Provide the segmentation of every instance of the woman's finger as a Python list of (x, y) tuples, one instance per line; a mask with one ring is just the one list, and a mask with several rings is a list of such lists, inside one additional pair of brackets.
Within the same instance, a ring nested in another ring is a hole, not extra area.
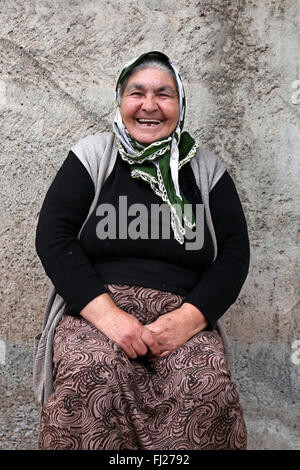
[(132, 359), (136, 359), (137, 355), (136, 351), (134, 349), (131, 344), (125, 344), (121, 346), (122, 350), (124, 351), (128, 358)]
[(149, 329), (145, 328), (143, 328), (141, 337), (143, 341), (149, 348), (153, 356), (159, 356), (160, 354), (160, 347), (158, 342), (154, 335)]
[(141, 340), (143, 339), (138, 339), (133, 343), (131, 344), (133, 348), (137, 355), (142, 356), (147, 354), (147, 348), (146, 344)]
[(161, 355), (160, 353), (160, 357), (163, 357), (171, 353), (173, 351), (164, 351)]

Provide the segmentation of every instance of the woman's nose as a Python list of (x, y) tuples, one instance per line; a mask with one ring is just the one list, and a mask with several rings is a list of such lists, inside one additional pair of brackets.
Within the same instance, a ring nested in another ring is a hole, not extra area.
[(158, 108), (156, 97), (152, 95), (146, 95), (144, 98), (142, 105), (142, 109), (145, 111), (150, 113), (156, 111)]

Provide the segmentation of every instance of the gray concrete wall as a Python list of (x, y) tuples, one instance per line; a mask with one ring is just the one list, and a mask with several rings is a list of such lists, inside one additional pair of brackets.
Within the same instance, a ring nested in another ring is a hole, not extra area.
[(1, 291), (0, 352), (1, 386), (0, 447), (4, 449), (36, 449), (39, 411), (34, 403), (31, 388), (32, 339), (40, 329), (49, 282), (35, 253), (34, 238), (38, 214), (47, 188), (70, 148), (78, 139), (92, 133), (111, 129), (115, 82), (119, 71), (126, 62), (144, 51), (155, 50), (165, 51), (181, 71), (187, 94), (187, 114), (186, 127), (205, 147), (221, 156), (236, 183), (248, 221), (252, 255), (249, 275), (238, 300), (224, 315), (225, 326), (236, 352), (237, 383), (248, 429), (250, 449), (299, 449), (299, 380), (300, 360), (298, 219), (299, 215), (300, 95), (299, 41), (300, 29), (300, 6), (298, 0), (211, 0), (150, 0), (143, 2), (123, 0), (0, 0), (0, 136), (1, 142), (0, 287)]

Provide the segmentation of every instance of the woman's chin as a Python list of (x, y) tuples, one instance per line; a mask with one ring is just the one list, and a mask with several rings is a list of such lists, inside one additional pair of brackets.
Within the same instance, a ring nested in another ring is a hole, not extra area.
[(133, 135), (132, 136), (136, 141), (144, 145), (150, 144), (162, 138), (163, 136), (160, 134), (162, 133), (151, 131), (145, 131), (147, 132), (136, 133)]
[(169, 136), (164, 133), (160, 132), (156, 132), (146, 131), (148, 132), (138, 133), (132, 133), (131, 136), (138, 142), (143, 145), (149, 145), (154, 142), (160, 140)]

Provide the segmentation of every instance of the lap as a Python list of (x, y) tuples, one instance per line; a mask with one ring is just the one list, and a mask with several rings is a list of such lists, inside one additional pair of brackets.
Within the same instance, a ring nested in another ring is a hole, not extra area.
[(223, 381), (230, 382), (230, 373), (227, 366), (222, 339), (217, 329), (205, 330), (195, 335), (188, 341), (167, 355), (150, 361), (147, 356), (140, 356), (134, 360), (128, 358), (121, 348), (86, 320), (82, 318), (64, 315), (56, 330), (54, 341), (54, 376), (56, 382), (70, 377), (74, 374), (82, 374), (82, 379), (97, 381), (101, 384), (106, 376), (106, 380), (113, 375), (124, 375), (123, 369), (132, 374), (142, 375), (149, 380), (160, 380), (166, 387), (167, 383), (172, 384), (171, 376), (176, 375), (178, 380), (188, 380), (190, 389), (193, 389), (193, 384), (198, 384), (200, 375), (204, 388), (209, 383), (216, 382), (221, 377)]
[(128, 358), (121, 348), (84, 319), (64, 315), (57, 328), (54, 339), (54, 393), (44, 406), (41, 423), (40, 444), (42, 448), (153, 449), (209, 449), (246, 448), (246, 430), (235, 384), (231, 380), (224, 353), (223, 343), (217, 328), (201, 331), (184, 344), (166, 356), (149, 361), (147, 357), (141, 356), (134, 360)]

